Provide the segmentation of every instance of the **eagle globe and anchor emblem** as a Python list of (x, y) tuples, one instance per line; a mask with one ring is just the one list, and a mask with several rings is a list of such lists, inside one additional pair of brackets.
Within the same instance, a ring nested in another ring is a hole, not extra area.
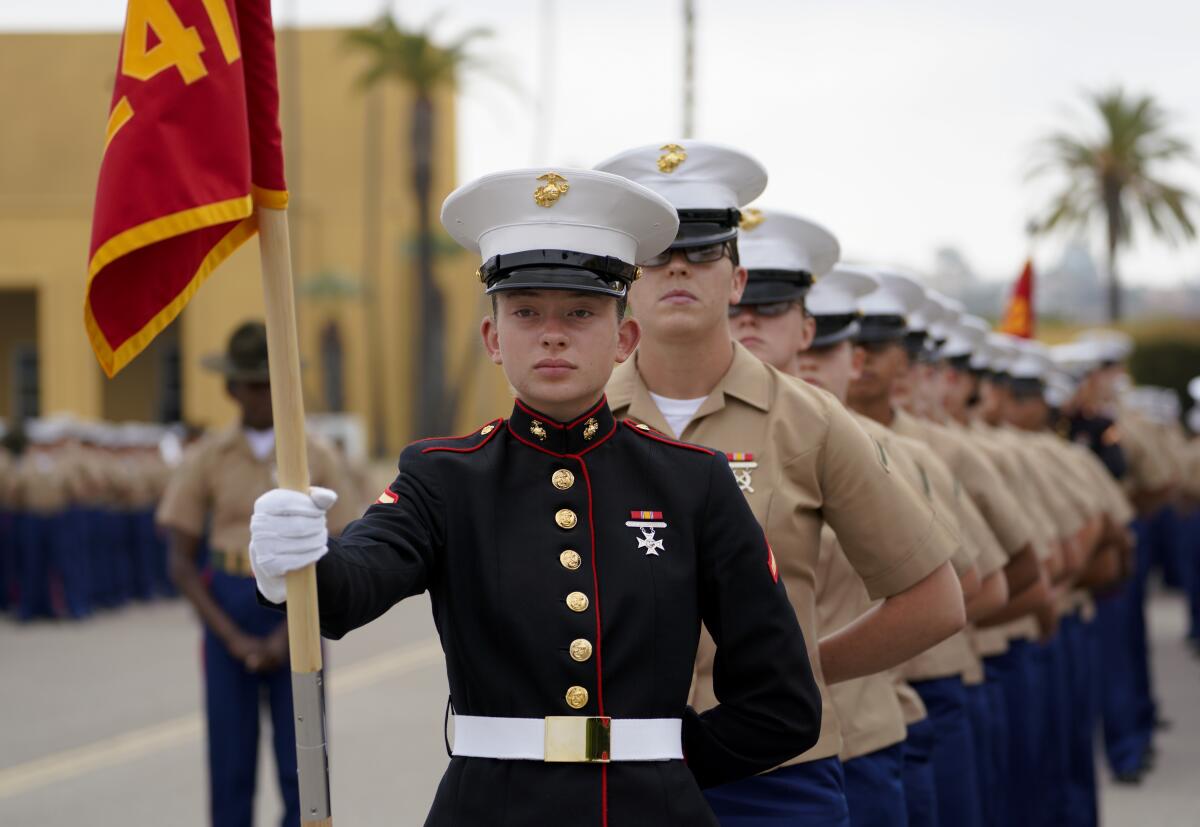
[(639, 529), (642, 537), (637, 538), (638, 550), (645, 549), (645, 556), (659, 556), (659, 552), (665, 550), (663, 540), (656, 537), (655, 533), (656, 529), (668, 527), (663, 518), (662, 512), (644, 510), (644, 511), (630, 511), (630, 520), (626, 522), (626, 526)]

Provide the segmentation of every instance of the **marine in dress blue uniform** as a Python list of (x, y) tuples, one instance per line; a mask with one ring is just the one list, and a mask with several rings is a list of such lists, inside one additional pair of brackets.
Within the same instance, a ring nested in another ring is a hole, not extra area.
[[(404, 450), (395, 482), (319, 557), (317, 577), (323, 634), (337, 638), (369, 622), (406, 597), (428, 590), (447, 662), (454, 726), (452, 757), (427, 819), (427, 825), (550, 824), (564, 817), (583, 825), (716, 825), (701, 790), (767, 769), (811, 746), (819, 731), (820, 703), (801, 633), (768, 545), (722, 453), (681, 443), (612, 415), (599, 383), (592, 403), (564, 422), (518, 398), (508, 419), (496, 419), (462, 438), (424, 440)], [(479, 274), (503, 309), (507, 290), (517, 296), (566, 290), (623, 299), (641, 258), (660, 252), (676, 234), (675, 209), (653, 193), (615, 175), (560, 169), (500, 172), (464, 186), (446, 199), (441, 220), (453, 237), (484, 259)], [(273, 492), (256, 505), (251, 548), (264, 597), (276, 594), (270, 578), (292, 547), (278, 541), (276, 499), (295, 492)], [(702, 622), (717, 641), (718, 706), (699, 715), (686, 705)]]

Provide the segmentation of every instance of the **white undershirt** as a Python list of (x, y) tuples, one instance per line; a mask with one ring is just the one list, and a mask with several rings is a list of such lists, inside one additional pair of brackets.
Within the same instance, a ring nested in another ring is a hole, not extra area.
[(651, 397), (676, 437), (682, 434), (686, 427), (705, 400), (708, 396), (692, 399), (674, 399), (658, 395), (650, 392)]
[(274, 449), (275, 441), (273, 429), (259, 430), (248, 428), (242, 428), (253, 455), (260, 461), (267, 459)]

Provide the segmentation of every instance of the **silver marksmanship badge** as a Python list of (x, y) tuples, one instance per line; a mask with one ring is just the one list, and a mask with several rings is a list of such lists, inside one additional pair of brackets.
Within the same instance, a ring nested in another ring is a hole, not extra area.
[(664, 540), (655, 538), (655, 529), (666, 528), (668, 524), (664, 522), (662, 512), (643, 510), (643, 511), (630, 511), (631, 519), (625, 523), (627, 527), (637, 528), (641, 531), (641, 537), (637, 538), (638, 549), (646, 549), (645, 556), (659, 556), (659, 552), (664, 550)]
[(754, 461), (754, 454), (743, 452), (727, 452), (726, 455), (740, 490), (745, 493), (753, 493), (751, 472), (758, 467), (758, 463)]

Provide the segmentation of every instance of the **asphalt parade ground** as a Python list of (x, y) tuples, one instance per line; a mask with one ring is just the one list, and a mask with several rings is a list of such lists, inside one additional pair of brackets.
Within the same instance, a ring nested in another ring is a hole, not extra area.
[[(0, 619), (0, 825), (7, 827), (73, 827), (84, 822), (96, 827), (201, 827), (207, 823), (206, 769), (199, 626), (182, 600), (129, 608), (80, 623), (40, 623), (23, 627)], [(442, 658), (425, 597), (404, 602), (372, 625), (326, 645), (333, 810), (337, 825), (421, 825), (447, 760), (442, 733), (447, 694)], [(1200, 823), (1200, 662), (1183, 643), (1184, 612), (1180, 597), (1158, 594), (1149, 605), (1156, 686), (1163, 713), (1173, 726), (1160, 735), (1157, 769), (1138, 787), (1114, 787), (1103, 768), (1103, 822), (1106, 827), (1175, 827)], [(276, 824), (280, 809), (264, 719), (256, 811), (259, 825)]]

